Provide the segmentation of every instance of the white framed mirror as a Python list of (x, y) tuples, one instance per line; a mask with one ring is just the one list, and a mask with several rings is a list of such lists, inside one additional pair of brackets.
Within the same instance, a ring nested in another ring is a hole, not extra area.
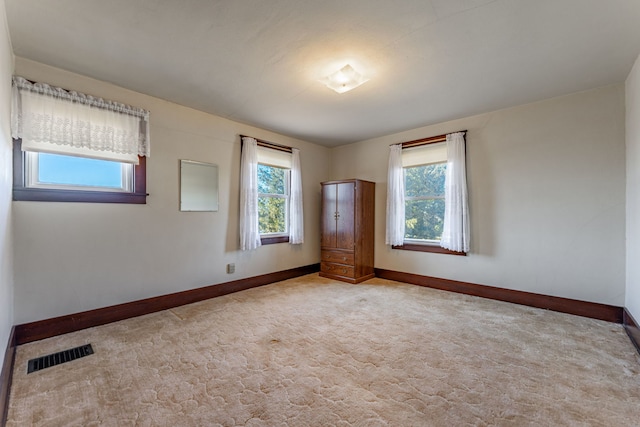
[(214, 164), (189, 160), (180, 160), (180, 211), (218, 211), (218, 166)]

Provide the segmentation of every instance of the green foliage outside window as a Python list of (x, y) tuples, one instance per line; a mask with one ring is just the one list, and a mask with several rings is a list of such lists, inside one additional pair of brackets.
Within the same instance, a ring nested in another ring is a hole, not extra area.
[(445, 205), (444, 194), (444, 184), (446, 172), (446, 162), (414, 167), (408, 167), (404, 169), (405, 175), (405, 238), (410, 239), (433, 240), (440, 240), (442, 234)]
[(259, 230), (260, 234), (273, 233), (286, 233), (287, 229), (287, 220), (286, 216), (287, 210), (287, 170), (282, 168), (260, 164), (258, 166), (258, 189), (259, 195), (258, 200)]
[(273, 194), (286, 195), (286, 181), (285, 177), (287, 171), (286, 169), (277, 167), (260, 164), (258, 164), (258, 192), (264, 194)]

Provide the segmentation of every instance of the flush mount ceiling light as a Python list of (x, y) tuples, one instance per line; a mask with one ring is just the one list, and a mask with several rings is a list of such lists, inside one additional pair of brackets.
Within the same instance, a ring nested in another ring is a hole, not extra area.
[(344, 93), (357, 87), (369, 80), (363, 76), (347, 64), (342, 68), (334, 73), (326, 77), (320, 81), (328, 87), (338, 93)]

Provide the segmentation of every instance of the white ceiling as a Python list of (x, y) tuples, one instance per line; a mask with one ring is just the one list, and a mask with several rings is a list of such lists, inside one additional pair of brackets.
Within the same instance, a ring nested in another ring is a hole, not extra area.
[[(14, 54), (238, 121), (327, 146), (338, 145), (609, 84), (623, 82), (640, 50), (640, 0), (186, 0), (5, 0)], [(371, 79), (351, 92), (337, 94), (317, 81), (348, 63)]]

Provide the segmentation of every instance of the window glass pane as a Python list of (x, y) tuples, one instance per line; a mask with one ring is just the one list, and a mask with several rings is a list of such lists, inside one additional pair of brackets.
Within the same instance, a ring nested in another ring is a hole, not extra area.
[(405, 238), (413, 239), (436, 240), (440, 240), (442, 235), (445, 206), (445, 199), (429, 199), (425, 200), (407, 200), (405, 203)]
[(404, 168), (405, 174), (405, 197), (436, 196), (444, 196), (444, 186), (446, 171), (446, 163), (434, 164)]
[(272, 233), (286, 233), (286, 198), (262, 196), (258, 198), (259, 228), (259, 234)]
[(265, 194), (286, 194), (286, 184), (285, 175), (286, 169), (266, 165), (258, 164), (258, 192)]
[(43, 153), (38, 153), (38, 182), (47, 184), (74, 185), (121, 188), (123, 187), (122, 178), (122, 164), (118, 162), (60, 155)]

